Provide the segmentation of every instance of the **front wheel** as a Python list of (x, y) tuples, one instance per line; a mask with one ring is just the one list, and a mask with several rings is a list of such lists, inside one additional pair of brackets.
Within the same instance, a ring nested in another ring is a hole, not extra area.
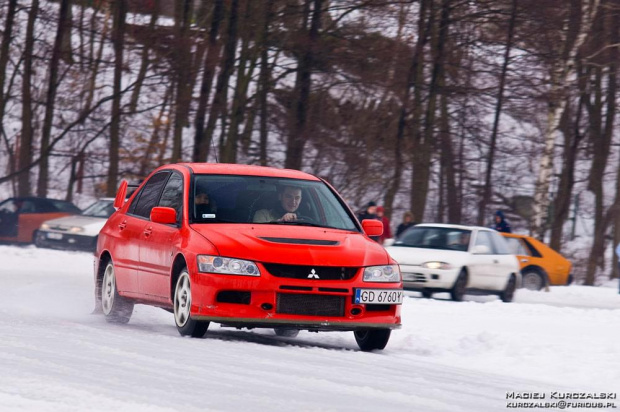
[(114, 266), (112, 262), (109, 262), (106, 266), (102, 282), (101, 291), (101, 299), (102, 309), (107, 322), (125, 324), (129, 321), (133, 311), (134, 306), (133, 302), (119, 295), (116, 285), (116, 280)]
[(468, 278), (467, 280), (467, 273), (463, 270), (462, 270), (456, 280), (450, 292), (451, 298), (454, 301), (463, 301), (466, 290)]
[(179, 332), (182, 336), (189, 336), (197, 338), (201, 338), (205, 335), (209, 326), (209, 322), (195, 321), (197, 320), (192, 319), (190, 314), (192, 294), (191, 293), (191, 283), (189, 274), (187, 269), (183, 269), (176, 283), (174, 298), (174, 302), (173, 311), (176, 325)]
[(514, 295), (516, 287), (516, 280), (514, 275), (511, 275), (505, 288), (500, 294), (499, 296), (503, 302), (512, 302)]
[(391, 334), (391, 329), (378, 329), (376, 330), (368, 330), (354, 331), (354, 335), (357, 343), (359, 347), (362, 351), (367, 351), (380, 350), (384, 349), (388, 342)]
[(279, 328), (274, 328), (274, 331), (277, 336), (284, 337), (294, 338), (298, 336), (300, 330), (296, 329), (287, 328), (281, 327), (277, 327)]

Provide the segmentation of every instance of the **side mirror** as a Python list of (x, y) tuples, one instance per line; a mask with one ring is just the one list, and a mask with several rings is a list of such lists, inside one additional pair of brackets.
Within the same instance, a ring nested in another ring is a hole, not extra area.
[(122, 180), (116, 195), (113, 205), (113, 207), (117, 210), (121, 208), (125, 202), (125, 198), (128, 184), (126, 180)]
[(383, 232), (383, 222), (375, 219), (364, 219), (362, 222), (362, 226), (365, 233), (369, 236), (380, 236)]
[(475, 245), (472, 251), (473, 254), (489, 254), (490, 252), (490, 250), (488, 246), (484, 245)]
[(176, 214), (176, 210), (172, 208), (168, 207), (153, 207), (150, 216), (150, 220), (155, 223), (168, 224), (177, 224)]

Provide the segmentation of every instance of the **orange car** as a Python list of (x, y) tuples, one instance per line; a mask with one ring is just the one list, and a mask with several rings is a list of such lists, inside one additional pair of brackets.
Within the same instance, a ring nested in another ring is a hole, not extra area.
[(19, 197), (15, 198), (10, 198), (0, 203), (0, 242), (33, 243), (37, 230), (44, 221), (65, 216), (81, 213), (81, 210), (71, 203), (66, 201), (45, 198), (29, 197)]
[(506, 239), (513, 253), (518, 257), (521, 268), (522, 278), (522, 286), (527, 289), (534, 290), (539, 290), (548, 285), (569, 285), (573, 280), (573, 276), (570, 274), (572, 266), (571, 262), (555, 251), (543, 243), (529, 236), (509, 233), (501, 233)]

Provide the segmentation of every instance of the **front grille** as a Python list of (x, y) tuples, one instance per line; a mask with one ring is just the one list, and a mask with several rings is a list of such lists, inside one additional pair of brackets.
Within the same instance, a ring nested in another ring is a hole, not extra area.
[(302, 315), (313, 316), (325, 316), (340, 317), (344, 316), (345, 300), (344, 296), (321, 295), (303, 294), (291, 294), (277, 293), (277, 305), (276, 312), (282, 314)]
[(353, 278), (359, 269), (355, 267), (306, 266), (275, 264), (264, 264), (265, 267), (270, 274), (276, 277), (286, 278), (324, 280), (348, 280)]
[(67, 232), (69, 229), (69, 227), (61, 226), (50, 226), (50, 229), (63, 232)]
[(427, 281), (425, 275), (421, 273), (410, 273), (404, 272), (403, 271), (402, 276), (403, 281), (415, 282), (419, 282), (423, 283)]

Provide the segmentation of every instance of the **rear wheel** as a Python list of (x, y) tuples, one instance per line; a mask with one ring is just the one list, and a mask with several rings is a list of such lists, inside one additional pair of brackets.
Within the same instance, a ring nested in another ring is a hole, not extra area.
[(423, 298), (431, 298), (433, 294), (431, 291), (424, 289), (421, 293)]
[(33, 235), (33, 242), (37, 248), (43, 248), (45, 247), (43, 243), (44, 239), (44, 234), (36, 230)]
[(204, 336), (209, 326), (209, 322), (197, 321), (191, 318), (190, 312), (192, 299), (190, 278), (187, 269), (183, 269), (176, 283), (174, 298), (174, 302), (173, 311), (176, 325), (179, 332), (182, 336), (189, 336), (199, 338)]
[(380, 350), (384, 349), (388, 342), (390, 337), (391, 331), (390, 329), (379, 329), (375, 330), (368, 330), (354, 331), (354, 335), (357, 343), (359, 347), (362, 351), (367, 351)]
[(462, 270), (456, 280), (453, 287), (450, 291), (451, 299), (454, 301), (462, 301), (464, 297), (466, 291), (467, 281), (468, 281), (467, 277), (467, 273), (463, 270)]
[(294, 338), (298, 336), (300, 330), (296, 329), (295, 329), (279, 327), (280, 328), (274, 328), (274, 331), (277, 336)]
[(514, 275), (511, 275), (505, 288), (504, 291), (501, 292), (499, 296), (503, 302), (512, 302), (516, 288), (516, 280)]
[(522, 284), (524, 289), (538, 291), (544, 288), (546, 282), (543, 275), (538, 271), (534, 269), (528, 269), (522, 273)]
[(124, 324), (129, 321), (133, 311), (134, 305), (132, 301), (126, 299), (119, 295), (117, 290), (114, 266), (112, 262), (109, 262), (106, 267), (103, 277), (101, 289), (101, 300), (102, 308), (106, 321), (113, 323), (119, 323)]

